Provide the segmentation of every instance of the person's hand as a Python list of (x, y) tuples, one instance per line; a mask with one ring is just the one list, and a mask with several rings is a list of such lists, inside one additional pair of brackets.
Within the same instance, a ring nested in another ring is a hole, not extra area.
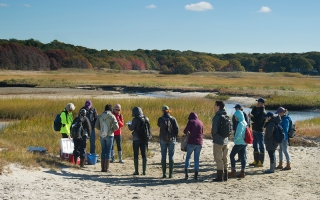
[(71, 140), (72, 139), (70, 135), (68, 135), (68, 138)]

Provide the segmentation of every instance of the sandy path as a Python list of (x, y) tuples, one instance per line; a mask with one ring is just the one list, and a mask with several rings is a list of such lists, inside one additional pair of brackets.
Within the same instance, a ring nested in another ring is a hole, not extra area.
[[(132, 158), (125, 159), (125, 164), (115, 163), (111, 164), (112, 173), (109, 174), (100, 172), (99, 162), (96, 166), (91, 165), (84, 170), (80, 170), (72, 168), (62, 168), (61, 171), (51, 171), (47, 169), (41, 169), (38, 171), (29, 171), (13, 165), (10, 167), (13, 172), (0, 176), (0, 199), (115, 199), (237, 199), (319, 199), (320, 195), (320, 182), (318, 170), (320, 162), (319, 158), (320, 152), (320, 147), (289, 147), (292, 161), (292, 171), (277, 171), (276, 173), (267, 175), (262, 172), (263, 168), (248, 168), (245, 179), (229, 179), (228, 182), (218, 183), (211, 182), (215, 175), (216, 166), (213, 161), (212, 148), (212, 142), (209, 140), (205, 140), (201, 154), (200, 161), (199, 181), (193, 180), (193, 170), (191, 170), (189, 180), (184, 180), (184, 159), (185, 153), (180, 151), (180, 144), (177, 144), (175, 152), (175, 173), (173, 179), (161, 179), (160, 150), (159, 144), (155, 143), (150, 144), (150, 150), (153, 156), (149, 158), (148, 163), (147, 176), (133, 176), (133, 163)], [(252, 147), (248, 146), (248, 160), (252, 162)], [(266, 158), (264, 170), (268, 167), (269, 159)], [(232, 146), (234, 144), (230, 144), (230, 151)], [(141, 172), (141, 161), (139, 168)], [(238, 170), (241, 167), (237, 165)]]

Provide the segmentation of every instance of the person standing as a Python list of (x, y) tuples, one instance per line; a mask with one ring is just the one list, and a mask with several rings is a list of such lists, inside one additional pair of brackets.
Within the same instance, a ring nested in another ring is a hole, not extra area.
[(174, 153), (175, 149), (176, 139), (178, 135), (179, 129), (178, 123), (174, 117), (170, 115), (170, 110), (168, 106), (164, 105), (162, 108), (162, 112), (163, 114), (160, 118), (159, 116), (157, 124), (159, 128), (160, 126), (160, 131), (159, 138), (160, 136), (161, 157), (161, 162), (162, 166), (163, 178), (166, 178), (166, 159), (167, 153), (168, 151), (169, 163), (169, 178), (172, 178), (173, 174), (174, 164)]
[(264, 173), (274, 173), (276, 165), (276, 160), (275, 151), (277, 148), (279, 144), (275, 141), (273, 134), (274, 134), (275, 127), (279, 124), (281, 120), (280, 116), (274, 117), (273, 113), (272, 112), (268, 112), (267, 115), (267, 121), (265, 125), (265, 137), (264, 142), (265, 140), (266, 149), (268, 153), (270, 160), (270, 169), (264, 171)]
[(263, 167), (264, 158), (265, 154), (264, 139), (264, 127), (266, 119), (265, 102), (264, 98), (260, 98), (256, 100), (258, 102), (256, 107), (254, 107), (249, 115), (250, 118), (253, 123), (252, 126), (253, 134), (253, 138), (254, 158), (254, 162), (248, 165), (258, 167)]
[(80, 158), (80, 167), (82, 168), (86, 167), (84, 165), (86, 151), (86, 146), (87, 140), (90, 136), (91, 130), (91, 125), (89, 120), (86, 116), (86, 111), (85, 109), (81, 109), (78, 116), (73, 121), (73, 123), (71, 127), (71, 131), (74, 144), (74, 149), (73, 153), (74, 157), (74, 163), (77, 164), (77, 160), (79, 156)]
[[(231, 168), (231, 172), (227, 174), (230, 178), (231, 177), (245, 178), (246, 156), (246, 151), (247, 143), (244, 141), (247, 124), (247, 123), (244, 118), (243, 112), (241, 110), (237, 110), (234, 114), (235, 118), (237, 122), (237, 127), (235, 132), (233, 149), (231, 151), (230, 156)], [(237, 153), (240, 158), (241, 162), (241, 170), (240, 174), (236, 175), (235, 160), (235, 156)]]
[[(212, 120), (212, 132), (211, 130), (213, 141), (213, 149), (214, 159), (217, 165), (217, 177), (212, 181), (218, 182), (227, 181), (228, 177), (228, 169), (227, 171), (228, 163), (227, 159), (228, 151), (228, 137), (229, 136), (225, 137), (226, 132), (225, 134), (226, 129), (222, 127), (226, 127), (229, 132), (228, 135), (230, 135), (232, 131), (232, 124), (230, 118), (228, 122), (228, 120), (223, 120), (229, 118), (225, 109), (225, 103), (222, 101), (216, 101), (215, 104), (214, 109), (216, 113)], [(224, 171), (224, 175), (223, 177), (223, 173)]]
[(68, 103), (64, 109), (61, 113), (60, 115), (61, 121), (61, 127), (60, 132), (62, 136), (62, 138), (67, 138), (71, 139), (70, 132), (71, 125), (73, 121), (73, 115), (72, 113), (75, 109), (75, 107), (73, 103)]
[(141, 153), (142, 159), (143, 175), (146, 175), (146, 171), (147, 161), (146, 153), (148, 145), (148, 141), (145, 140), (140, 137), (139, 138), (140, 127), (141, 123), (145, 123), (148, 127), (149, 135), (151, 135), (150, 123), (148, 118), (144, 115), (142, 109), (139, 107), (134, 107), (132, 110), (132, 117), (134, 117), (131, 123), (127, 124), (130, 131), (132, 131), (133, 141), (134, 161), (134, 165), (135, 171), (132, 175), (139, 175), (138, 164), (139, 148)]
[(97, 111), (96, 110), (92, 105), (92, 101), (90, 100), (86, 100), (85, 105), (79, 110), (84, 109), (86, 110), (86, 117), (89, 119), (91, 126), (92, 129), (90, 135), (90, 154), (95, 154), (96, 144), (95, 146), (96, 138), (95, 129), (95, 125), (98, 115)]
[[(116, 118), (118, 122), (119, 126), (119, 129), (114, 132), (114, 142), (116, 142), (117, 146), (119, 161), (120, 163), (124, 163), (122, 159), (122, 141), (121, 130), (124, 125), (124, 120), (123, 115), (119, 112), (121, 112), (121, 106), (120, 104), (116, 104), (113, 110), (113, 114)], [(111, 155), (112, 157), (110, 162), (114, 162), (114, 155), (115, 157), (114, 150), (114, 145), (112, 145), (112, 151)]]
[(96, 119), (95, 128), (100, 131), (100, 140), (102, 152), (101, 155), (101, 171), (104, 172), (111, 172), (109, 169), (110, 160), (111, 156), (111, 151), (113, 143), (114, 137), (114, 131), (115, 131), (120, 128), (119, 127), (116, 117), (112, 114), (112, 106), (108, 103), (105, 107), (105, 111), (99, 115), (97, 121)]
[(190, 158), (193, 152), (194, 152), (194, 179), (196, 180), (198, 179), (199, 165), (200, 153), (202, 148), (203, 140), (203, 125), (202, 121), (199, 120), (197, 115), (195, 112), (191, 112), (188, 118), (188, 122), (187, 125), (184, 130), (184, 134), (189, 134), (188, 144), (187, 147), (187, 153), (185, 161), (185, 179), (188, 179), (188, 170), (190, 162)]
[[(279, 164), (277, 167), (277, 169), (287, 170), (291, 170), (291, 166), (290, 157), (288, 150), (288, 142), (289, 138), (288, 133), (291, 119), (287, 113), (288, 113), (288, 110), (282, 107), (279, 107), (276, 112), (281, 118), (281, 120), (280, 124), (283, 129), (284, 133), (285, 133), (285, 137), (282, 143), (280, 143), (279, 154)], [(283, 154), (285, 155), (286, 159), (287, 162), (286, 167), (283, 168)]]

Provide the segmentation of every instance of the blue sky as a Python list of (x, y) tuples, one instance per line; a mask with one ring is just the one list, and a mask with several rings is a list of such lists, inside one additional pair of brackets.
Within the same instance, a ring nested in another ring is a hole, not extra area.
[(161, 50), (168, 49), (184, 51), (188, 50), (218, 54), (244, 52), (251, 53), (298, 52), (320, 51), (320, 0), (226, 0), (204, 1), (196, 0), (69, 0), (0, 0), (0, 39), (8, 39), (12, 38), (23, 40), (32, 38), (43, 43), (48, 43), (56, 39), (62, 42), (97, 49), (117, 50), (156, 49)]

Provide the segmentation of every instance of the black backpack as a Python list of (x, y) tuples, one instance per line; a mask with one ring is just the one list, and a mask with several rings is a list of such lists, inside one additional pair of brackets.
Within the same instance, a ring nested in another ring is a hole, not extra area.
[(141, 141), (148, 142), (150, 139), (151, 141), (152, 136), (150, 128), (150, 125), (148, 121), (145, 117), (141, 117), (143, 118), (140, 118), (140, 121), (137, 132), (138, 134), (138, 136)]
[(165, 134), (162, 135), (163, 138), (161, 138), (165, 141), (172, 141), (173, 138), (177, 137), (177, 133), (176, 135), (174, 128), (173, 127), (172, 121), (172, 117), (167, 118), (163, 117), (162, 118), (163, 120), (165, 125), (164, 130)]
[(84, 117), (79, 117), (79, 116), (75, 118), (71, 126), (71, 131), (70, 131), (72, 138), (78, 139), (82, 139), (82, 138), (85, 134), (85, 129), (84, 131), (83, 125)]
[(296, 134), (296, 129), (295, 124), (291, 121), (293, 120), (289, 119), (289, 127), (288, 134), (289, 138), (293, 138)]
[(227, 115), (222, 115), (221, 114), (219, 122), (220, 121), (218, 129), (218, 134), (223, 137), (226, 138), (230, 136), (232, 132), (232, 123), (230, 117)]
[(280, 124), (276, 124), (276, 126), (274, 128), (273, 133), (274, 141), (278, 143), (282, 143), (283, 142), (285, 138), (285, 134), (283, 129), (281, 125)]

